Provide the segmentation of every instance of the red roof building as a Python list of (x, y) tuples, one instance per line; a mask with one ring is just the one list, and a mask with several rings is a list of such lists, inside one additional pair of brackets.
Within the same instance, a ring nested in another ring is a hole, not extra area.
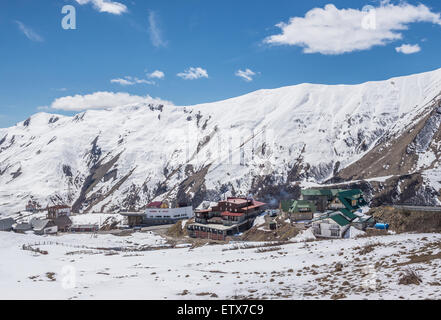
[(152, 202), (147, 205), (146, 208), (161, 208), (162, 202), (160, 201), (155, 201), (157, 202)]
[(226, 211), (227, 212), (222, 212), (221, 216), (224, 217), (241, 217), (245, 215), (245, 213), (234, 213)]
[(197, 238), (208, 238), (214, 240), (225, 240), (225, 237), (246, 230), (250, 228), (255, 217), (264, 211), (266, 204), (249, 198), (235, 197), (230, 197), (225, 200), (220, 201), (214, 206), (205, 210), (197, 210), (195, 213), (195, 223), (187, 226), (190, 236)]

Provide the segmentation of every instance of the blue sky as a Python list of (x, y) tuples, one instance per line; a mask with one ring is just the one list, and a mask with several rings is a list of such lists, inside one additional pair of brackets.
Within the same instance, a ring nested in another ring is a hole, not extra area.
[[(81, 110), (101, 107), (100, 103), (112, 105), (148, 100), (150, 97), (172, 102), (176, 105), (186, 105), (221, 100), (264, 88), (274, 88), (302, 83), (351, 84), (433, 70), (441, 67), (439, 58), (441, 50), (441, 3), (437, 1), (381, 1), (335, 0), (319, 1), (265, 0), (111, 0), (2, 0), (0, 7), (0, 127), (9, 127), (39, 111), (73, 114)], [(60, 23), (65, 15), (61, 11), (66, 4), (76, 8), (76, 30), (65, 30)]]

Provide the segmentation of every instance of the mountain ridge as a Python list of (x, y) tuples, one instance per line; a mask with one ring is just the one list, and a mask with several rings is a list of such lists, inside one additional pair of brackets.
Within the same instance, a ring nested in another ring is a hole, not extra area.
[[(263, 89), (238, 97), (216, 102), (183, 107), (145, 104), (134, 105), (102, 110), (88, 110), (71, 117), (46, 113), (38, 113), (13, 127), (0, 129), (0, 186), (0, 210), (11, 212), (22, 209), (29, 199), (37, 200), (42, 206), (52, 203), (72, 203), (78, 212), (133, 210), (138, 209), (153, 199), (167, 197), (171, 200), (192, 202), (196, 207), (204, 200), (214, 200), (225, 194), (253, 194), (275, 205), (280, 198), (297, 196), (300, 186), (381, 178), (367, 174), (350, 174), (364, 166), (369, 167), (368, 159), (382, 148), (387, 151), (400, 137), (410, 145), (415, 142), (416, 149), (408, 151), (412, 160), (405, 169), (391, 172), (401, 175), (419, 174), (420, 187), (431, 188), (429, 193), (436, 198), (431, 204), (438, 203), (439, 186), (436, 178), (439, 158), (439, 120), (436, 115), (441, 91), (441, 69), (429, 72), (354, 85), (329, 85), (304, 84), (273, 89)], [(365, 182), (363, 186), (373, 199), (377, 198), (388, 182)], [(415, 130), (416, 135), (404, 139), (408, 130)], [(421, 165), (418, 171), (413, 167), (419, 160)], [(389, 173), (385, 168), (380, 174)]]

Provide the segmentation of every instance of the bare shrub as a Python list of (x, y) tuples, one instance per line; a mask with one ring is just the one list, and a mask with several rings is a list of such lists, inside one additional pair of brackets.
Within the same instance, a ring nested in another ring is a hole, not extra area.
[(34, 248), (30, 245), (24, 245), (23, 243), (22, 250), (30, 251), (36, 253), (43, 254), (41, 255), (46, 255), (49, 253), (46, 251), (42, 250), (38, 248)]
[(378, 242), (375, 243), (371, 242), (363, 246), (359, 252), (359, 255), (365, 255), (373, 251), (374, 251), (375, 247), (382, 245)]
[(401, 276), (399, 280), (399, 284), (402, 285), (409, 285), (413, 284), (416, 285), (420, 285), (422, 282), (422, 280), (419, 274), (414, 270), (410, 268), (408, 268)]
[(47, 278), (51, 280), (49, 281), (56, 281), (55, 277), (55, 273), (53, 272), (47, 272), (46, 275)]
[(256, 253), (263, 253), (275, 251), (278, 251), (282, 249), (281, 247), (267, 247), (265, 248), (260, 248), (256, 250)]
[(331, 297), (332, 300), (336, 300), (345, 299), (346, 297), (347, 296), (343, 293), (339, 293), (337, 294), (333, 294)]
[(292, 242), (284, 241), (277, 241), (275, 242), (269, 242), (261, 244), (246, 244), (238, 245), (240, 244), (235, 245), (230, 248), (225, 248), (221, 250), (223, 251), (230, 251), (246, 249), (252, 249), (261, 248), (278, 246), (288, 244)]
[(184, 296), (189, 294), (190, 292), (189, 291), (185, 289), (186, 290), (181, 291), (183, 292), (178, 294), (179, 295)]

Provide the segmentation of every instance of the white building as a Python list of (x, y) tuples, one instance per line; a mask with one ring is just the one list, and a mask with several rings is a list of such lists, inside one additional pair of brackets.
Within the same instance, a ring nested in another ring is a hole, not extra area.
[(162, 202), (156, 202), (148, 205), (144, 212), (134, 213), (120, 213), (127, 218), (127, 223), (130, 227), (174, 224), (181, 220), (185, 220), (190, 219), (194, 217), (194, 212), (192, 206), (174, 208), (170, 208)]
[(189, 207), (173, 208), (148, 208), (145, 210), (145, 214), (147, 219), (178, 219), (176, 220), (185, 219), (189, 219), (193, 218), (194, 214), (193, 208), (190, 205)]
[(314, 221), (312, 224), (313, 232), (316, 237), (327, 238), (334, 238), (336, 239), (345, 237), (343, 236), (349, 228), (351, 223), (346, 217), (339, 213), (335, 213), (318, 220)]

